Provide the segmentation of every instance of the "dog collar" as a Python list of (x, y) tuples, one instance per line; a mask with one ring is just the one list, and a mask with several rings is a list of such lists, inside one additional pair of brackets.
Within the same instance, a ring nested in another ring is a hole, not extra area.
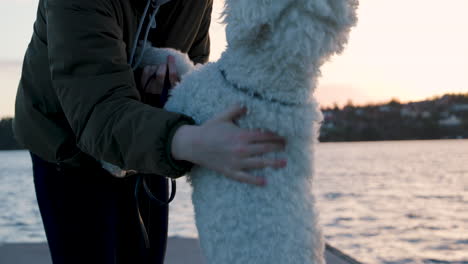
[(218, 68), (218, 69), (225, 82), (230, 86), (250, 96), (259, 100), (266, 101), (268, 101), (290, 107), (294, 106), (303, 105), (298, 103), (293, 103), (287, 102), (272, 98), (267, 98), (261, 94), (245, 87), (242, 87), (232, 82), (231, 82), (227, 79), (225, 70), (224, 70), (219, 67)]

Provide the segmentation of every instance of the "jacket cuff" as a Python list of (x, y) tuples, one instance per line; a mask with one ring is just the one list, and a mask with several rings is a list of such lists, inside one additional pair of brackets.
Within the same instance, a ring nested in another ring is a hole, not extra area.
[(166, 160), (173, 170), (173, 173), (172, 173), (166, 177), (173, 178), (178, 178), (186, 174), (194, 165), (193, 163), (188, 161), (182, 160), (175, 160), (172, 155), (171, 144), (176, 131), (183, 125), (194, 125), (195, 121), (191, 118), (187, 116), (183, 116), (182, 120), (174, 125), (170, 130), (168, 134), (165, 151)]

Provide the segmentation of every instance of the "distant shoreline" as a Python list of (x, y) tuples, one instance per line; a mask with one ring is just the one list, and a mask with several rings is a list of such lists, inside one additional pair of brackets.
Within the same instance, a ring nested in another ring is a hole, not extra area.
[[(317, 142), (321, 144), (334, 143), (370, 143), (395, 142), (416, 141), (447, 141), (464, 140), (468, 140), (468, 138), (443, 138), (441, 139), (399, 139), (391, 140), (393, 139), (387, 140), (366, 140), (346, 141), (329, 141)], [(0, 151), (28, 151), (28, 149), (22, 148), (19, 148), (15, 149), (0, 149)]]
[[(323, 115), (323, 121), (320, 127), (319, 142), (369, 142), (415, 140), (468, 139), (468, 93), (464, 94), (447, 94), (422, 101), (402, 103), (395, 99), (383, 104), (354, 105), (350, 100), (343, 108), (337, 105), (321, 108)], [(22, 149), (15, 139), (12, 127), (14, 118), (9, 117), (0, 119), (0, 150), (15, 150)]]

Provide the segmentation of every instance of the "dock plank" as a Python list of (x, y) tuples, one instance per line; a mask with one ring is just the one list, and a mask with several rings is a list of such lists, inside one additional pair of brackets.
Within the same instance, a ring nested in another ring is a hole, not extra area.
[[(18, 243), (14, 244), (6, 244), (0, 245), (0, 264), (28, 264), (32, 263), (37, 264), (51, 264), (51, 260), (49, 255), (48, 248), (46, 243)], [(166, 264), (204, 264), (203, 257), (197, 239), (174, 237), (170, 237), (168, 243), (166, 257)], [(326, 263), (329, 264), (362, 264), (361, 263), (348, 256), (334, 247), (327, 245), (326, 252)], [(185, 252), (182, 254), (179, 252)]]

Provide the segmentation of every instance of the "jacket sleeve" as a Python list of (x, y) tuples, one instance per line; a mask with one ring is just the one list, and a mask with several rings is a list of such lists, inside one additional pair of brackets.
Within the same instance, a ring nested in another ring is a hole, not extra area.
[(202, 64), (206, 63), (209, 59), (210, 49), (210, 40), (209, 31), (211, 20), (213, 0), (208, 0), (206, 8), (203, 15), (203, 19), (199, 29), (196, 37), (188, 53), (188, 54), (192, 61), (196, 64), (200, 63)]
[(193, 124), (193, 120), (186, 116), (151, 107), (140, 102), (131, 68), (127, 63), (126, 46), (123, 40), (123, 32), (117, 21), (111, 1), (105, 0), (49, 0), (46, 9), (49, 63), (53, 85), (67, 119), (75, 134), (78, 147), (84, 152), (99, 160), (103, 160), (129, 170), (135, 170), (141, 173), (153, 173), (175, 178), (183, 175), (189, 169), (187, 162), (175, 162), (171, 157), (170, 146), (175, 130), (183, 124)]

